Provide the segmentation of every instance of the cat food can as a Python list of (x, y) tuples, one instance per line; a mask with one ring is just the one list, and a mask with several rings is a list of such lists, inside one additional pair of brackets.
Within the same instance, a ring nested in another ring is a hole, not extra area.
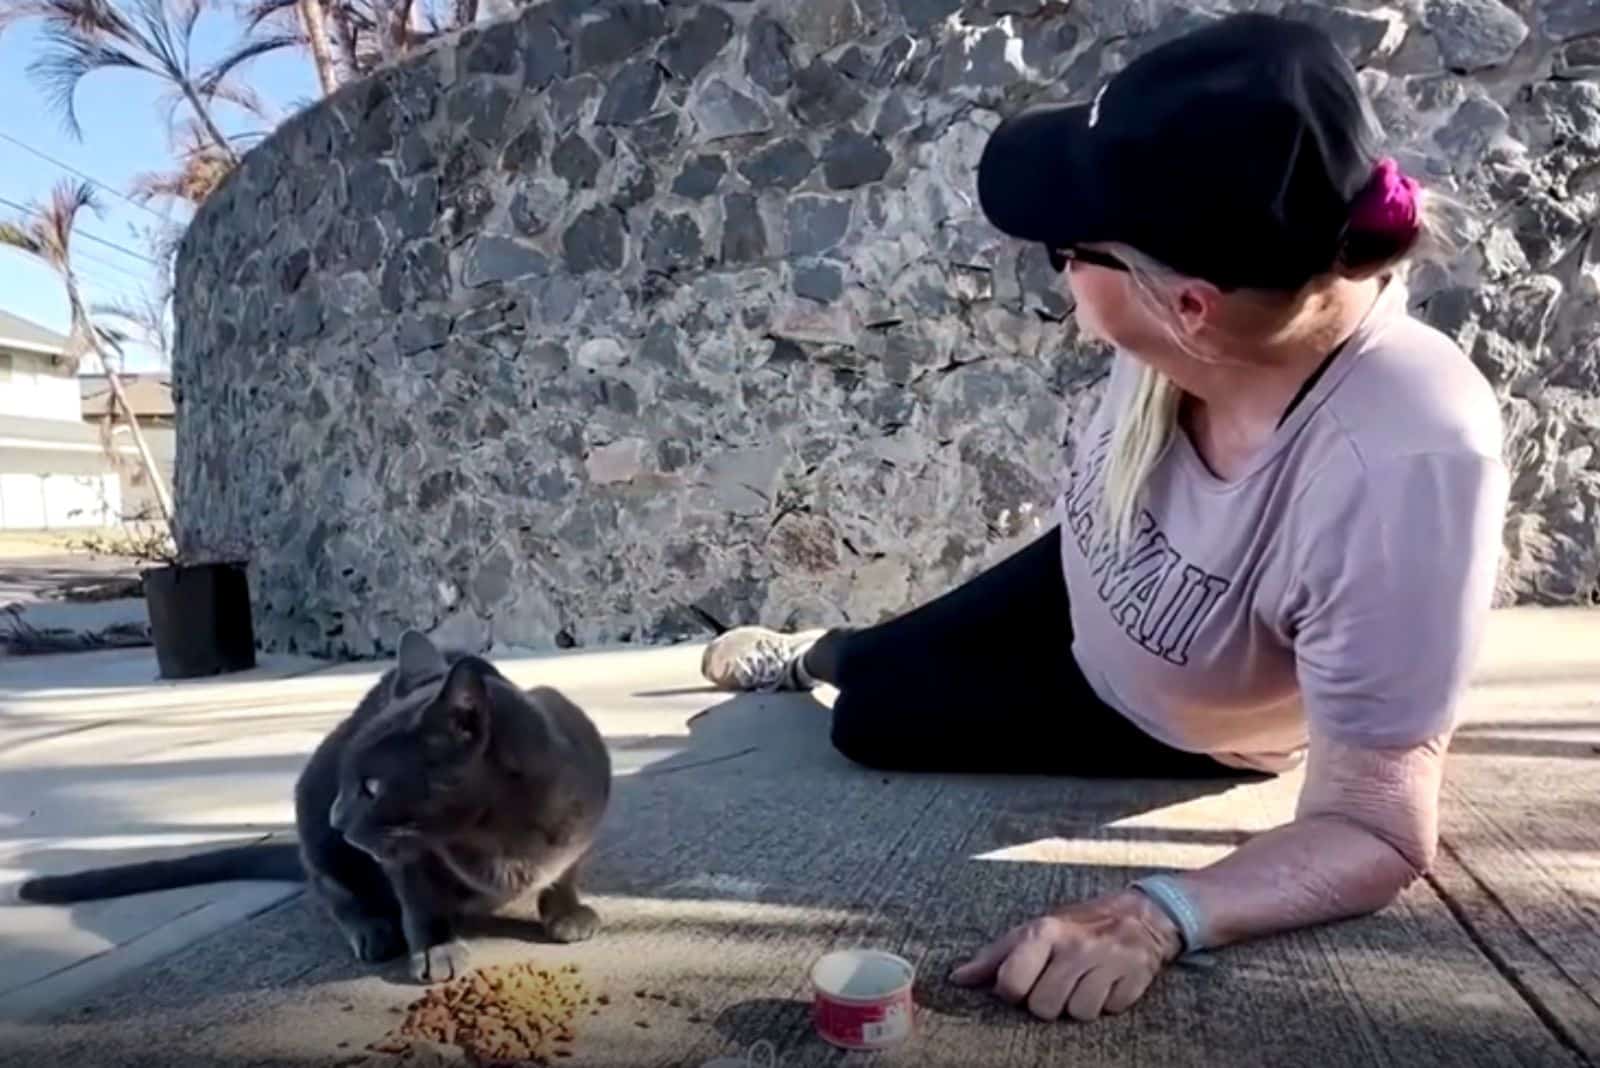
[(835, 1046), (856, 1050), (877, 1050), (897, 1044), (910, 1036), (913, 1023), (913, 966), (901, 957), (878, 950), (848, 949), (827, 954), (815, 963), (810, 973), (814, 993), (813, 1020), (820, 1037)]

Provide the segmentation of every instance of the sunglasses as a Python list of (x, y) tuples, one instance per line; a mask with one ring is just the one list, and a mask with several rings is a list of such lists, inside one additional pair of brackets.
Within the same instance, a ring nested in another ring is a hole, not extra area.
[(1048, 247), (1047, 252), (1050, 264), (1059, 273), (1065, 270), (1069, 262), (1076, 261), (1116, 271), (1129, 271), (1128, 265), (1110, 254), (1077, 247), (1061, 249)]

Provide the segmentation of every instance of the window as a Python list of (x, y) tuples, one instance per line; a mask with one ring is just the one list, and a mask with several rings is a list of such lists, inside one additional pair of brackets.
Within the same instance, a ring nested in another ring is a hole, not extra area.
[(14, 359), (13, 354), (6, 352), (0, 352), (0, 383), (9, 383), (13, 376)]

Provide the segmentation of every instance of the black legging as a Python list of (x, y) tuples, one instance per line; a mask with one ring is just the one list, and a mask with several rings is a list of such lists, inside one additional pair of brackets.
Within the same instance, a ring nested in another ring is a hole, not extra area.
[(833, 629), (815, 644), (804, 659), (807, 672), (839, 689), (833, 709), (832, 741), (839, 751), (858, 763), (884, 770), (1168, 778), (1206, 778), (1245, 774), (1206, 756), (1180, 751), (1159, 742), (1096, 696), (1071, 655), (1072, 634), (1061, 561), (1059, 527), (970, 581), (908, 613), (864, 629)]

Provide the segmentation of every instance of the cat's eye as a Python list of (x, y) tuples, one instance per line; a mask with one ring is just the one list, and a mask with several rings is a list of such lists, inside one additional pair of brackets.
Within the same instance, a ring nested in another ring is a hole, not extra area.
[(375, 778), (365, 778), (361, 784), (361, 791), (363, 795), (369, 798), (375, 798), (379, 796), (381, 792), (382, 786), (381, 782)]

